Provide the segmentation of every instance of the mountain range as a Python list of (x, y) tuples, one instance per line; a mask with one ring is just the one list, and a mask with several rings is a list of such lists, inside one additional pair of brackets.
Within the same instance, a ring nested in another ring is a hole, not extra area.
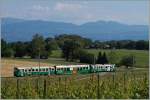
[(34, 20), (28, 20), (12, 18), (2, 18), (1, 21), (1, 34), (2, 38), (9, 42), (18, 41), (29, 41), (33, 38), (31, 37), (37, 33), (42, 35), (45, 37), (54, 37), (55, 35), (66, 34), (74, 34), (79, 35), (83, 37), (89, 38), (93, 40), (99, 40), (103, 41), (112, 40), (148, 40), (148, 25), (129, 25), (122, 23), (121, 23), (114, 21), (103, 21), (89, 22), (79, 25), (74, 24), (72, 23), (58, 22), (52, 21)]

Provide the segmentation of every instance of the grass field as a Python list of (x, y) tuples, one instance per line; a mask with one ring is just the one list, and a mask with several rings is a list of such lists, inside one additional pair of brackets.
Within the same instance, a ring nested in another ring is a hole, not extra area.
[[(134, 65), (137, 67), (148, 67), (149, 65), (149, 51), (139, 50), (115, 50), (113, 51), (117, 53), (116, 54), (118, 57), (118, 62), (123, 56), (130, 55), (134, 55), (135, 57), (136, 64)], [(112, 51), (110, 50), (101, 50), (91, 49), (93, 50), (89, 50), (87, 51), (96, 55), (98, 55), (99, 50), (100, 51), (102, 52), (106, 52), (106, 54), (108, 54)]]
[[(123, 56), (130, 55), (131, 55), (131, 54), (135, 56), (135, 60), (136, 62), (135, 66), (138, 67), (148, 67), (149, 65), (149, 51), (143, 50), (128, 50), (122, 49), (120, 50), (114, 50), (112, 51), (116, 52), (117, 58), (118, 56), (118, 61), (120, 61), (120, 60)], [(96, 54), (94, 55), (97, 56), (99, 52), (99, 51), (104, 52), (106, 52), (107, 56), (111, 51), (112, 50), (108, 50), (96, 49), (88, 49), (86, 50), (90, 53)], [(53, 57), (57, 58), (61, 57), (61, 51), (59, 50), (55, 50), (57, 51), (53, 51), (52, 56)]]

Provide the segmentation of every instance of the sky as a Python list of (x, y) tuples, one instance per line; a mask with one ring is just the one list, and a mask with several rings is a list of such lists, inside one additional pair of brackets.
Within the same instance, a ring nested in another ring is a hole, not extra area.
[(56, 21), (67, 22), (77, 24), (81, 24), (92, 21), (98, 21), (102, 20), (107, 21), (117, 21), (122, 23), (129, 24), (147, 25), (149, 22), (149, 0), (0, 0), (0, 18), (7, 17), (18, 18), (30, 20), (37, 20)]

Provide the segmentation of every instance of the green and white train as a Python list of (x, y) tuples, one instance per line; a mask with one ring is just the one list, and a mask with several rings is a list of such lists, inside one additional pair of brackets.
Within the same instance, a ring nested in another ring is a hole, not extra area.
[(18, 77), (31, 76), (46, 75), (65, 75), (80, 74), (98, 73), (101, 72), (111, 72), (115, 71), (115, 64), (95, 64), (91, 65), (68, 65), (52, 66), (48, 66), (32, 67), (15, 67), (14, 70), (14, 76)]

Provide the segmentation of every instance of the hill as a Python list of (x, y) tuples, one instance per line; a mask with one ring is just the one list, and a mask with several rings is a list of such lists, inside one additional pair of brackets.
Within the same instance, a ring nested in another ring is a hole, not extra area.
[(73, 23), (57, 22), (51, 21), (33, 20), (16, 19), (12, 18), (2, 18), (1, 21), (1, 28), (2, 38), (10, 42), (13, 41), (27, 41), (31, 40), (32, 36), (37, 33), (38, 33), (44, 36), (45, 37), (53, 36), (61, 34), (76, 34), (84, 37), (93, 39), (94, 40), (103, 40), (101, 41), (108, 40), (127, 40), (125, 39), (132, 40), (148, 40), (148, 26), (144, 25), (129, 25), (112, 21), (104, 21), (88, 22), (81, 25), (71, 24)]

